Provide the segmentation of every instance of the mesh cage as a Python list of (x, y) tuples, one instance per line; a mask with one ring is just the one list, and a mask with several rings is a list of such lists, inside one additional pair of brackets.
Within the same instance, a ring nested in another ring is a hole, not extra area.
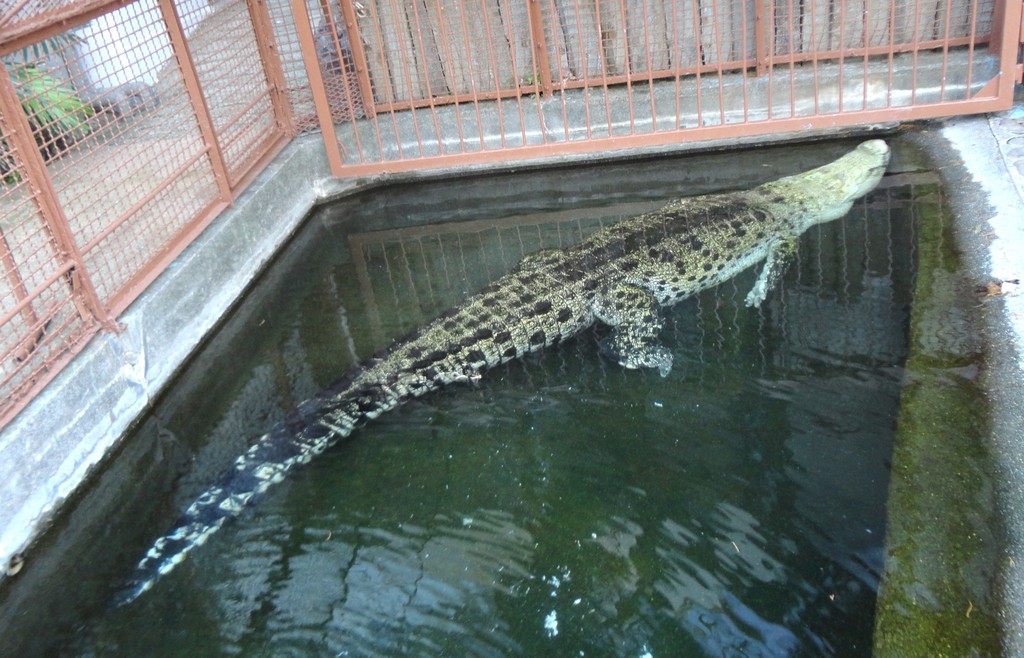
[[(75, 294), (78, 281), (75, 263), (67, 258), (41, 212), (40, 200), (27, 181), (25, 155), (9, 137), (18, 129), (7, 113), (0, 110), (0, 124), (3, 184), (0, 188), (0, 207), (4, 209), (0, 224), (0, 268), (4, 272), (0, 282), (0, 348), (4, 356), (0, 368), (0, 405), (5, 407), (26, 396), (36, 385), (52, 376), (63, 362), (64, 356), (77, 350), (98, 324), (87, 309), (80, 308), (81, 300)], [(42, 136), (46, 126), (40, 126), (37, 139), (43, 140), (40, 150), (44, 151), (54, 143)]]
[[(260, 43), (253, 18), (261, 16), (243, 0), (227, 0), (212, 6), (203, 0), (141, 0), (95, 12), (65, 31), (44, 30), (41, 37), (12, 40), (3, 52), (0, 92), (0, 254), (2, 258), (0, 344), (2, 359), (0, 423), (9, 418), (101, 325), (108, 324), (230, 200), (290, 127), (275, 104), (276, 86), (269, 81), (266, 48)], [(24, 4), (21, 12), (44, 6)]]
[(63, 23), (78, 15), (109, 3), (109, 0), (5, 0), (0, 6), (0, 40), (5, 41), (13, 37), (29, 33), (40, 28)]
[[(190, 7), (179, 7), (180, 18), (188, 36), (188, 45), (208, 110), (233, 183), (237, 182), (251, 164), (266, 148), (265, 142), (276, 137), (276, 117), (272, 106), (270, 85), (257, 46), (257, 39), (250, 13), (244, 0), (210, 5), (196, 3)], [(224, 48), (225, 44), (233, 44), (232, 48)]]
[(295, 20), (290, 8), (288, 0), (267, 0), (266, 7), (284, 78), (284, 87), (293, 115), (294, 127), (297, 132), (306, 132), (319, 128), (312, 92), (306, 72), (301, 48), (295, 26)]
[[(210, 162), (160, 11), (154, 3), (139, 2), (94, 20), (79, 30), (78, 37), (44, 64), (61, 76), (89, 109), (89, 118), (73, 145), (48, 162), (47, 170), (101, 300), (109, 305), (188, 222), (218, 197)], [(126, 53), (114, 55), (105, 45), (130, 43), (132, 47)], [(22, 66), (39, 68), (44, 63), (30, 61), (7, 66), (14, 76)]]
[[(354, 60), (353, 46), (346, 23), (339, 4), (308, 0), (307, 9), (315, 19), (314, 34), (314, 48), (332, 118), (336, 122), (342, 122), (366, 117)], [(364, 4), (356, 3), (355, 11), (365, 15)]]
[[(352, 0), (306, 0), (302, 17), (314, 35), (318, 72), (310, 86), (329, 97), (334, 126), (322, 128), (340, 154), (334, 173), (353, 175), (417, 168), (455, 162), (481, 162), (600, 150), (597, 139), (615, 139), (614, 148), (671, 144), (685, 131), (694, 139), (713, 139), (1005, 109), (1011, 101), (1016, 48), (1012, 26), (1019, 20), (1020, 6), (988, 0), (591, 0)], [(357, 81), (347, 78), (348, 63), (350, 58)]]

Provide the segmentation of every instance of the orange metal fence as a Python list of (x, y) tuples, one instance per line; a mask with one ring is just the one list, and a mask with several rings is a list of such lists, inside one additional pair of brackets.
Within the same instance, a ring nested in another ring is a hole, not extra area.
[(0, 139), (0, 359), (0, 424), (10, 418), (103, 325), (115, 330), (116, 317), (243, 187), (247, 180), (291, 136), (291, 114), (267, 16), (260, 3), (228, 0), (211, 5), (199, 0), (157, 0), (89, 2), (23, 0), (0, 10)]
[(730, 137), (1006, 109), (1012, 101), (1020, 25), (1020, 0), (562, 0), (291, 0), (317, 109), (334, 170), (338, 176), (663, 144), (679, 141)]

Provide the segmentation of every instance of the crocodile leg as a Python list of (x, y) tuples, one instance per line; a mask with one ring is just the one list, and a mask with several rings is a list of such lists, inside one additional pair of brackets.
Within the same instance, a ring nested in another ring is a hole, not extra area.
[(659, 305), (652, 294), (643, 288), (630, 284), (616, 284), (603, 290), (594, 301), (594, 314), (597, 319), (612, 327), (612, 334), (602, 341), (601, 346), (605, 355), (624, 367), (631, 369), (644, 368), (657, 368), (662, 377), (667, 376), (672, 366), (672, 353), (658, 342), (658, 336), (663, 326)]
[(746, 306), (751, 307), (758, 306), (765, 301), (768, 293), (778, 281), (795, 252), (797, 247), (797, 242), (795, 238), (787, 238), (774, 245), (770, 250), (766, 261), (757, 280), (745, 299)]

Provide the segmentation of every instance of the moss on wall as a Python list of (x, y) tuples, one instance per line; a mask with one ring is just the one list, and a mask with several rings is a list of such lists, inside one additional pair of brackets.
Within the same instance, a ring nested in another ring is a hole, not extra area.
[(889, 497), (885, 567), (878, 598), (874, 644), (876, 657), (920, 657), (1000, 656), (1001, 652), (997, 574), (999, 532), (988, 450), (989, 408), (975, 380), (982, 361), (982, 346), (972, 316), (978, 302), (964, 276), (947, 217), (937, 196), (919, 218), (918, 272), (910, 328), (910, 346), (893, 453)]

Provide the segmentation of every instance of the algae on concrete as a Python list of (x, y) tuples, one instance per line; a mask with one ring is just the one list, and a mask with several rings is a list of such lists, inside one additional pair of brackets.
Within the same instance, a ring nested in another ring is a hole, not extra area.
[(919, 215), (918, 270), (911, 318), (910, 343), (893, 452), (888, 508), (885, 566), (877, 601), (874, 646), (876, 657), (928, 658), (1001, 655), (998, 582), (999, 529), (992, 478), (993, 468), (986, 443), (990, 424), (989, 408), (976, 380), (983, 355), (982, 345), (973, 316), (978, 300), (965, 276), (947, 217), (937, 196), (932, 204), (914, 204), (928, 209)]

